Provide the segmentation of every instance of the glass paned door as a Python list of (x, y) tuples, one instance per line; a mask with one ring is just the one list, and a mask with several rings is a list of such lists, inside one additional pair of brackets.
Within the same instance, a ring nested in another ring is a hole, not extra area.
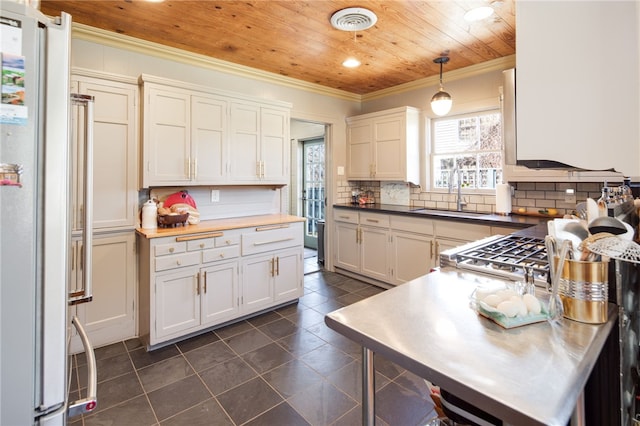
[(318, 221), (324, 221), (325, 217), (325, 189), (324, 185), (325, 177), (325, 153), (324, 138), (305, 141), (303, 144), (303, 188), (302, 194), (303, 208), (303, 215), (307, 218), (304, 240), (305, 247), (318, 249)]

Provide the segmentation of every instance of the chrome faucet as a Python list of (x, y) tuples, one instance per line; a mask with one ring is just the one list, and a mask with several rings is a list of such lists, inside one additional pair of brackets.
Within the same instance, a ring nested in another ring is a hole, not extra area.
[(457, 176), (457, 185), (456, 206), (456, 210), (460, 212), (467, 204), (464, 200), (461, 194), (461, 187), (462, 187), (461, 183), (462, 175), (461, 177), (462, 170), (457, 166), (450, 171), (448, 186), (448, 192), (451, 193), (453, 188), (453, 181), (454, 175)]

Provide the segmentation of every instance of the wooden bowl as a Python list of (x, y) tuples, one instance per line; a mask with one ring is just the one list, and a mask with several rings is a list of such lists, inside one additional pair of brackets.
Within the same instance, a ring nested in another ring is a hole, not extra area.
[(186, 226), (189, 215), (189, 213), (185, 213), (181, 214), (158, 215), (157, 219), (158, 221), (158, 226), (161, 228), (170, 228), (180, 226)]

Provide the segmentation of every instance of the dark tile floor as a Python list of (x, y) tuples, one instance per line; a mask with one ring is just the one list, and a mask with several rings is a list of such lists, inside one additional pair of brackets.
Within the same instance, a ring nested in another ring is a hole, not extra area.
[[(71, 425), (269, 425), (361, 425), (361, 347), (328, 328), (324, 323), (324, 314), (383, 291), (376, 287), (336, 274), (322, 271), (312, 272), (314, 265), (310, 265), (305, 274), (305, 294), (299, 302), (148, 353), (137, 338), (96, 349), (98, 371), (98, 409), (90, 415), (69, 420)], [(424, 424), (436, 415), (424, 381), (380, 356), (375, 356), (377, 425), (407, 426)], [(74, 366), (71, 389), (72, 399), (83, 393), (78, 383), (86, 383), (86, 365), (83, 353), (73, 357)]]

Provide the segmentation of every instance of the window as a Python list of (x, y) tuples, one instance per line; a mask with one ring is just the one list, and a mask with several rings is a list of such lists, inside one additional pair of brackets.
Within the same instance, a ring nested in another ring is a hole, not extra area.
[(434, 189), (450, 189), (450, 184), (458, 184), (455, 175), (459, 176), (462, 187), (466, 190), (487, 190), (494, 189), (496, 184), (502, 181), (502, 144), (501, 115), (498, 109), (479, 113), (441, 118), (433, 120), (432, 133), (432, 148), (431, 161), (433, 174), (432, 179)]

